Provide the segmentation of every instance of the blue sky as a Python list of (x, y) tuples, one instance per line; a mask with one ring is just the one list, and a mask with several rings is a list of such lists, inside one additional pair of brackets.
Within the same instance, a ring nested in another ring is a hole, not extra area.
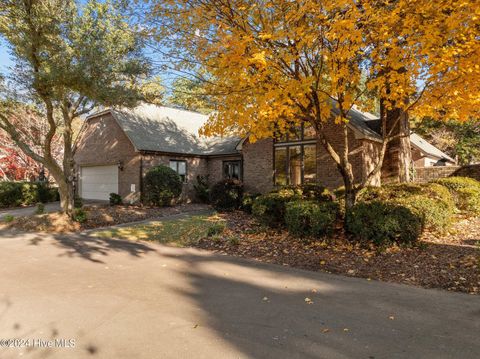
[(14, 65), (13, 64), (10, 58), (7, 45), (4, 40), (3, 41), (0, 37), (0, 73), (4, 73), (8, 72), (8, 67), (12, 65)]

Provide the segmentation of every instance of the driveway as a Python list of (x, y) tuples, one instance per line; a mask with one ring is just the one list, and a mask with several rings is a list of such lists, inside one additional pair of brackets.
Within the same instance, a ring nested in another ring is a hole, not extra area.
[(143, 242), (139, 243), (83, 237), (79, 235), (63, 236), (32, 234), (24, 235), (0, 233), (0, 339), (19, 338), (25, 341), (9, 343), (23, 348), (0, 348), (1, 358), (178, 358), (375, 358), (480, 358), (480, 297), (444, 292), (299, 270), (220, 255), (198, 250), (169, 247)]
[[(0, 220), (6, 216), (9, 215), (16, 217), (23, 216), (29, 216), (35, 214), (35, 212), (37, 208), (36, 206), (30, 206), (28, 207), (18, 207), (4, 210), (4, 209), (0, 210)], [(58, 202), (54, 202), (46, 204), (45, 205), (45, 213), (49, 213), (59, 211), (60, 209), (60, 203)]]

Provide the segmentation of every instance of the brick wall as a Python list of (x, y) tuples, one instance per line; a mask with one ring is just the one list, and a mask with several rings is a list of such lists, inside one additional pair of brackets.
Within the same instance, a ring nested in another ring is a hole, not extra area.
[[(245, 141), (242, 152), (243, 156), (244, 182), (247, 191), (264, 193), (270, 191), (273, 187), (274, 162), (273, 145), (273, 139), (266, 139), (251, 143)], [(353, 131), (349, 130), (348, 133), (349, 138), (350, 160), (352, 164), (354, 175), (357, 181), (361, 180), (367, 171), (366, 160), (370, 161), (370, 165), (375, 160), (376, 152), (367, 152), (375, 148), (375, 144), (368, 141), (356, 139)], [(334, 161), (319, 141), (317, 144), (317, 183), (332, 189), (345, 185)], [(339, 126), (332, 124), (326, 128), (327, 137), (337, 151), (343, 150), (343, 137), (338, 132)]]
[[(317, 144), (317, 182), (322, 185), (330, 189), (335, 189), (344, 185), (343, 179), (334, 161), (319, 141)], [(356, 139), (353, 131), (349, 129), (348, 133), (349, 151), (350, 149), (349, 159), (352, 165), (354, 177), (357, 181), (363, 178), (364, 170), (363, 145), (363, 141)], [(325, 130), (326, 136), (334, 148), (338, 152), (343, 151), (344, 146), (343, 139), (343, 134), (340, 130), (339, 126), (334, 124), (329, 124)]]
[(209, 176), (209, 184), (212, 185), (222, 180), (223, 178), (223, 162), (227, 161), (242, 160), (240, 155), (235, 156), (231, 156), (213, 157), (208, 158), (207, 168), (208, 170), (207, 172)]
[(169, 166), (169, 160), (185, 160), (187, 164), (187, 180), (183, 187), (183, 191), (181, 200), (189, 202), (191, 201), (195, 201), (196, 197), (194, 186), (196, 182), (197, 175), (204, 175), (208, 174), (207, 160), (206, 158), (171, 154), (173, 155), (142, 155), (142, 162), (143, 176), (152, 167), (160, 165)]
[[(123, 170), (119, 170), (119, 193), (126, 201), (131, 202), (138, 200), (140, 193), (140, 157), (127, 137), (111, 115), (109, 114), (103, 116), (89, 119), (86, 128), (78, 142), (78, 146), (74, 157), (77, 167), (77, 172), (80, 166), (92, 166), (113, 165), (121, 163)], [(131, 185), (135, 184), (135, 192), (131, 192)]]
[(243, 159), (243, 179), (246, 191), (253, 193), (262, 193), (270, 191), (273, 187), (273, 139), (264, 139), (251, 144), (248, 140), (244, 143), (242, 151)]
[(431, 166), (429, 167), (416, 167), (414, 170), (413, 181), (417, 182), (422, 183), (428, 182), (435, 179), (447, 177), (454, 175), (455, 172), (461, 168), (458, 166)]

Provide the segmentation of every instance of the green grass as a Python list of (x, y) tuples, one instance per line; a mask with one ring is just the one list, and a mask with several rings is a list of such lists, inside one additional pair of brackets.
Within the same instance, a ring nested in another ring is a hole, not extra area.
[(3, 222), (7, 223), (11, 223), (14, 219), (14, 216), (9, 214), (5, 215), (3, 218)]
[(179, 246), (185, 246), (196, 242), (202, 238), (218, 236), (224, 231), (226, 225), (225, 221), (214, 215), (212, 216), (195, 216), (173, 220), (156, 221), (145, 224), (115, 228), (94, 232), (92, 236), (103, 238), (113, 238), (129, 240), (142, 240), (173, 244)]

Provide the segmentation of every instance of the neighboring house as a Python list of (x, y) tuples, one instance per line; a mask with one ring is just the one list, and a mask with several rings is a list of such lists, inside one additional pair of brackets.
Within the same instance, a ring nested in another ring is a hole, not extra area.
[[(316, 139), (311, 128), (303, 128), (279, 140), (266, 139), (251, 143), (248, 138), (198, 137), (198, 131), (209, 117), (190, 111), (152, 105), (142, 105), (133, 110), (109, 109), (87, 117), (85, 129), (79, 139), (75, 156), (78, 174), (78, 192), (81, 198), (107, 200), (112, 192), (120, 194), (127, 202), (135, 202), (140, 198), (143, 177), (149, 168), (161, 164), (169, 166), (179, 174), (184, 182), (184, 196), (190, 199), (194, 197), (194, 186), (197, 176), (208, 176), (211, 185), (224, 178), (242, 179), (247, 191), (254, 193), (270, 191), (275, 185), (298, 184), (314, 181), (333, 189), (344, 184), (333, 161)], [(354, 109), (350, 111), (349, 132), (350, 157), (355, 177), (361, 180), (373, 167), (383, 138), (375, 130), (375, 118)], [(342, 145), (342, 136), (335, 136), (339, 128), (332, 124), (326, 128), (330, 138), (339, 139), (333, 144), (339, 149)]]
[(412, 160), (415, 167), (445, 166), (453, 166), (457, 164), (455, 160), (434, 146), (418, 135), (413, 132), (410, 137), (412, 148)]

